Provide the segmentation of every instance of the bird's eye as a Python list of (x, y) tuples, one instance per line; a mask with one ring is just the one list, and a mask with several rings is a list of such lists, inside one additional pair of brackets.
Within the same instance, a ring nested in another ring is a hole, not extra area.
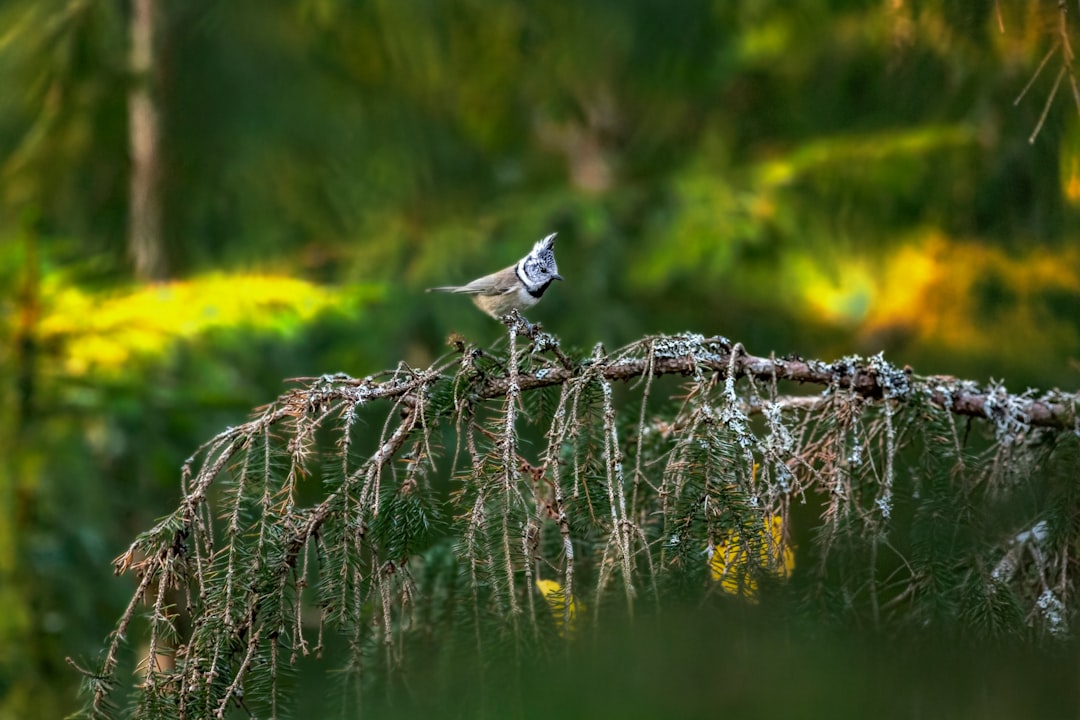
[(548, 274), (549, 272), (549, 271), (546, 267), (542, 267), (540, 271), (544, 274)]

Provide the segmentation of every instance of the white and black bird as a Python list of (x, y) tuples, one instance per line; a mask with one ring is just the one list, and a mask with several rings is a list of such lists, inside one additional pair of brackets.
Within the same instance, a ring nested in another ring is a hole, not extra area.
[(552, 233), (536, 243), (530, 252), (515, 264), (499, 271), (476, 279), (465, 285), (430, 288), (428, 292), (436, 291), (469, 294), (476, 305), (484, 312), (498, 321), (513, 310), (521, 312), (537, 303), (554, 280), (563, 280), (558, 272), (553, 250), (556, 233)]

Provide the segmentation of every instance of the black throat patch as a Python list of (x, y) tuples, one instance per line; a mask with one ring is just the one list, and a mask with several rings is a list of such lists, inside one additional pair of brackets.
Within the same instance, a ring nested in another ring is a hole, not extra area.
[(515, 273), (528, 294), (532, 297), (537, 299), (541, 298), (545, 291), (551, 284), (554, 281), (550, 278), (537, 288), (531, 288), (522, 274), (520, 263), (515, 269)]
[(542, 297), (547, 288), (551, 285), (552, 281), (553, 280), (549, 280), (535, 290), (531, 289), (526, 286), (526, 290), (529, 295), (533, 297), (538, 299)]

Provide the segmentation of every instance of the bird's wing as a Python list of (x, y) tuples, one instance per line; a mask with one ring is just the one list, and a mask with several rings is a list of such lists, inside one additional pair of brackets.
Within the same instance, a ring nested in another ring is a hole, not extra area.
[(468, 294), (489, 295), (501, 295), (515, 291), (518, 283), (514, 265), (503, 270), (478, 278), (463, 286), (450, 286), (431, 288), (432, 291), (439, 291)]

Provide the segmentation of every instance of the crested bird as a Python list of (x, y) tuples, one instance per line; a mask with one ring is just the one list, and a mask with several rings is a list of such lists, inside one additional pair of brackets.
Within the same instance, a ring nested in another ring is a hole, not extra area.
[(557, 269), (553, 248), (556, 233), (552, 233), (534, 244), (532, 250), (515, 264), (493, 273), (481, 277), (461, 286), (447, 286), (431, 288), (427, 292), (435, 291), (468, 294), (478, 308), (496, 320), (500, 320), (513, 310), (521, 312), (537, 303), (554, 280), (563, 280)]

